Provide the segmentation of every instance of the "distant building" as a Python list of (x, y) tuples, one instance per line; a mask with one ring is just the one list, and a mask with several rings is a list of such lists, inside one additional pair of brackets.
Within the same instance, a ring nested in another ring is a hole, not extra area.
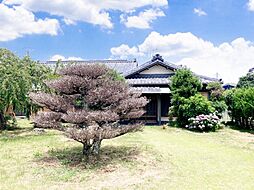
[[(166, 61), (157, 53), (151, 60), (145, 63), (138, 65), (136, 60), (132, 61), (122, 60), (99, 60), (79, 61), (62, 61), (61, 64), (71, 64), (69, 63), (74, 62), (77, 64), (104, 64), (110, 68), (114, 69), (124, 76), (127, 82), (134, 91), (140, 92), (150, 100), (150, 101), (146, 107), (146, 113), (143, 117), (146, 123), (160, 124), (168, 121), (168, 114), (170, 103), (170, 95), (171, 95), (169, 87), (170, 77), (174, 75), (177, 69), (183, 68), (181, 67)], [(203, 84), (203, 88), (201, 92), (204, 96), (208, 97), (208, 92), (206, 89), (207, 83), (214, 81), (218, 81), (218, 79), (197, 75), (200, 79)], [(53, 67), (56, 65), (56, 61), (49, 61), (45, 63), (51, 67)]]
[(223, 88), (226, 90), (233, 89), (231, 88), (236, 88), (236, 84), (232, 83), (227, 83), (223, 85)]

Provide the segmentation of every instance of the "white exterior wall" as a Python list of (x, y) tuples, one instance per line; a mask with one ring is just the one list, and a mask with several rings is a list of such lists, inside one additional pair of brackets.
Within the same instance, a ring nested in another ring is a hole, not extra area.
[(156, 65), (148, 69), (141, 72), (139, 73), (142, 74), (169, 74), (173, 73), (173, 71), (168, 69), (164, 67), (159, 65)]

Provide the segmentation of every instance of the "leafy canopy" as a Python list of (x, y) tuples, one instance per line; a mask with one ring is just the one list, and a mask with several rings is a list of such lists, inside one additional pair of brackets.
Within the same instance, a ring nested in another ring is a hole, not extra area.
[(217, 112), (218, 116), (222, 117), (222, 113), (227, 109), (227, 106), (224, 100), (223, 94), (224, 90), (220, 82), (211, 82), (207, 85), (206, 89), (210, 91), (210, 98), (212, 106), (214, 107)]
[(229, 90), (224, 92), (225, 99), (233, 121), (242, 128), (249, 129), (254, 128), (254, 121), (253, 123), (254, 117), (254, 87), (249, 87), (251, 88), (240, 88)]
[(222, 86), (220, 82), (212, 82), (208, 83), (208, 84), (206, 88), (208, 90), (211, 92), (210, 96), (210, 100), (213, 101), (219, 101), (223, 99), (223, 94), (224, 88), (223, 90)]
[(170, 88), (172, 95), (172, 102), (171, 100), (172, 106), (169, 112), (170, 117), (177, 117), (177, 124), (182, 127), (183, 127), (188, 124), (188, 119), (192, 117), (194, 117), (201, 114), (208, 114), (214, 111), (214, 108), (212, 107), (210, 102), (200, 94), (198, 94), (202, 87), (202, 85), (198, 77), (197, 77), (188, 69), (184, 68), (177, 71), (175, 75), (171, 78)]
[(27, 56), (21, 59), (8, 50), (6, 49), (0, 49), (0, 74), (1, 72), (0, 79), (0, 117), (2, 118), (0, 122), (0, 128), (4, 128), (5, 123), (4, 118), (8, 115), (13, 111), (13, 109), (20, 111), (25, 111), (30, 109), (31, 107), (30, 101), (28, 97), (28, 92), (31, 90), (38, 90), (45, 89), (46, 87), (43, 82), (47, 77), (50, 70), (46, 67), (32, 60)]
[(171, 78), (170, 88), (171, 92), (173, 95), (177, 95), (181, 97), (188, 98), (194, 95), (200, 91), (202, 87), (202, 85), (198, 77), (193, 75), (193, 74), (189, 69), (185, 68), (183, 69), (181, 69), (177, 70), (176, 74)]
[(237, 85), (238, 88), (241, 88), (254, 87), (254, 72), (250, 72), (245, 76), (241, 77)]

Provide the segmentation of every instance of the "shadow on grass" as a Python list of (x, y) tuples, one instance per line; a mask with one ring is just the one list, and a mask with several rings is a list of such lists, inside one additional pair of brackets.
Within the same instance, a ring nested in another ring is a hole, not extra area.
[(0, 132), (0, 141), (5, 142), (13, 142), (25, 140), (33, 140), (35, 138), (39, 139), (37, 138), (44, 139), (46, 137), (52, 136), (56, 136), (59, 134), (45, 132), (40, 134), (33, 131), (34, 128), (30, 127), (32, 128), (21, 128), (17, 130), (11, 131), (4, 130)]
[(6, 133), (18, 135), (25, 132), (29, 132), (33, 130), (33, 127), (22, 128), (20, 127), (8, 127), (7, 129), (3, 130), (0, 131), (0, 135), (2, 133)]
[(4, 130), (0, 130), (0, 139), (3, 138), (8, 139), (6, 140), (10, 139), (19, 138), (24, 135), (27, 136), (27, 133), (31, 132), (33, 129), (32, 127), (26, 128), (15, 127), (11, 127), (9, 128)]
[[(5, 129), (1, 130), (0, 129), (0, 134), (4, 134), (3, 133), (7, 134), (7, 133), (9, 134), (18, 135), (25, 132), (29, 132), (33, 130), (34, 128), (31, 124), (31, 122), (27, 122), (26, 125), (28, 126), (23, 127), (25, 126), (20, 126), (19, 123), (16, 123), (8, 125), (7, 126)], [(24, 119), (18, 119), (18, 121), (22, 121)]]
[(226, 127), (227, 127), (231, 129), (246, 133), (249, 133), (254, 135), (254, 129), (244, 129), (240, 126), (239, 126), (232, 122), (227, 122), (225, 123)]
[(103, 168), (106, 166), (114, 164), (127, 164), (134, 163), (137, 159), (141, 151), (138, 147), (120, 146), (105, 146), (101, 148), (99, 159), (94, 156), (89, 157), (89, 160), (86, 160), (82, 155), (82, 149), (81, 147), (77, 147), (62, 149), (54, 149), (49, 151), (47, 156), (41, 157), (38, 161), (43, 163), (44, 164), (55, 165), (59, 165), (59, 164), (70, 167), (74, 167), (90, 169), (96, 169)]
[(227, 127), (231, 128), (231, 129), (246, 133), (249, 133), (254, 135), (254, 130), (252, 129), (242, 129), (241, 127), (233, 125), (227, 125)]

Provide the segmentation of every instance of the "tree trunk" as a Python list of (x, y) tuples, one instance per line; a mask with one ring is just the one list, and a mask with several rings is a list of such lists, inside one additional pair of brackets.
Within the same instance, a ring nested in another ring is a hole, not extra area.
[(244, 124), (244, 120), (243, 117), (240, 117), (240, 125), (239, 126), (243, 128), (245, 128)]
[(254, 118), (252, 116), (250, 119), (250, 125), (252, 130), (254, 126), (253, 124), (253, 120)]
[(3, 130), (7, 128), (7, 125), (3, 112), (0, 112), (0, 130)]
[(88, 160), (90, 153), (91, 155), (91, 148), (92, 146), (88, 143), (83, 143), (83, 151), (82, 152), (84, 157), (85, 155)]
[(92, 149), (92, 153), (98, 157), (100, 152), (100, 150), (102, 139), (100, 140), (96, 140), (94, 141)]
[(236, 117), (236, 125), (241, 126), (241, 118), (240, 117)]
[(100, 149), (102, 140), (93, 140), (93, 142), (91, 145), (90, 142), (83, 143), (83, 152), (82, 150), (83, 156), (87, 159), (85, 160), (89, 161), (89, 156), (92, 154), (96, 156), (98, 159), (99, 157)]
[(247, 116), (245, 119), (245, 125), (248, 130), (250, 129), (249, 122), (249, 118)]

